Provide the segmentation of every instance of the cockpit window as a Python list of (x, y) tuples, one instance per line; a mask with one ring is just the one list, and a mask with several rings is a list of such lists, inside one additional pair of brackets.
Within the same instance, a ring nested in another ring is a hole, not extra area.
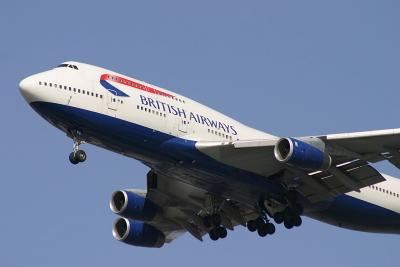
[(78, 70), (78, 67), (76, 65), (66, 64), (61, 64), (57, 66), (57, 68), (62, 67), (66, 67), (71, 68), (77, 70)]

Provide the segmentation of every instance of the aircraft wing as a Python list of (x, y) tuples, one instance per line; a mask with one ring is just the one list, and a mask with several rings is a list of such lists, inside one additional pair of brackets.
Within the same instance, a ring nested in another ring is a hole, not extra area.
[(331, 145), (346, 149), (348, 151), (359, 155), (361, 158), (370, 162), (378, 162), (383, 160), (387, 160), (398, 168), (400, 168), (400, 129), (390, 129), (386, 130), (359, 132), (350, 133), (332, 134), (320, 137)]
[(332, 164), (329, 169), (312, 171), (299, 168), (279, 162), (274, 156), (274, 149), (279, 139), (237, 141), (233, 142), (197, 142), (196, 147), (205, 154), (228, 165), (243, 169), (267, 177), (279, 180), (288, 186), (295, 189), (312, 202), (316, 202), (334, 197), (338, 195), (352, 191), (358, 191), (362, 188), (385, 180), (382, 175), (369, 164), (385, 160), (400, 168), (400, 129), (385, 130), (361, 132), (334, 134), (319, 136), (299, 137), (298, 140), (304, 140), (317, 139), (323, 142), (326, 150), (332, 158)]

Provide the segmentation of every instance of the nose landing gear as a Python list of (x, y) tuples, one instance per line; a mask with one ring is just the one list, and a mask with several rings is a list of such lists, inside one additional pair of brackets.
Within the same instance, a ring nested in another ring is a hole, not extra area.
[(85, 151), (79, 148), (80, 144), (85, 143), (78, 138), (81, 136), (81, 132), (79, 131), (74, 131), (72, 135), (73, 135), (74, 144), (73, 146), (73, 150), (69, 155), (69, 161), (73, 164), (75, 165), (82, 162), (86, 161), (87, 157)]

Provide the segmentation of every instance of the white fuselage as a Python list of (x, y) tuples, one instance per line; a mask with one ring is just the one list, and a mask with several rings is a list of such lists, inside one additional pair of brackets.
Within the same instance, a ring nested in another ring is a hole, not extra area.
[[(32, 106), (36, 103), (49, 103), (102, 115), (139, 126), (157, 133), (173, 136), (190, 141), (221, 141), (230, 142), (240, 140), (271, 139), (277, 137), (249, 127), (237, 121), (214, 110), (188, 98), (162, 88), (101, 68), (86, 64), (74, 62), (66, 62), (63, 66), (31, 76), (21, 81), (20, 86), (23, 96)], [(347, 196), (385, 209), (400, 214), (400, 181), (385, 174), (386, 181), (372, 186), (363, 188), (360, 192), (349, 192)], [(121, 139), (115, 146), (109, 146), (106, 140), (94, 139), (92, 143), (129, 156), (129, 151), (117, 145), (125, 141)], [(310, 216), (324, 221), (346, 227), (345, 219), (327, 218), (318, 214)], [(43, 112), (38, 112), (60, 129), (68, 133), (67, 124), (59, 123), (64, 118), (61, 114), (56, 120), (49, 119)], [(117, 133), (118, 129), (108, 129), (111, 140), (113, 135)], [(143, 142), (147, 142), (146, 137), (143, 137)], [(358, 230), (369, 230), (362, 227)], [(87, 112), (87, 120), (91, 117)], [(352, 225), (348, 227), (358, 229)]]

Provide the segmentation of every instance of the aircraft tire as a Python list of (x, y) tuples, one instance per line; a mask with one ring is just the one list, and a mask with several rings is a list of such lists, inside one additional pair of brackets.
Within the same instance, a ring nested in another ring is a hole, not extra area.
[(296, 228), (297, 227), (301, 226), (302, 222), (302, 218), (299, 216), (295, 216), (293, 219), (293, 224)]
[(87, 157), (86, 153), (84, 152), (86, 151), (81, 150), (77, 150), (79, 151), (76, 151), (75, 155), (75, 159), (79, 162), (83, 162), (86, 161)]
[(257, 230), (258, 235), (261, 237), (265, 237), (268, 233), (268, 228), (267, 224), (263, 223), (265, 224), (261, 225), (260, 226)]
[(257, 229), (257, 225), (255, 220), (251, 220), (247, 222), (247, 229), (251, 232), (255, 232)]
[(219, 238), (223, 239), (227, 237), (227, 231), (225, 227), (219, 227), (215, 230), (217, 230), (219, 237)]
[(69, 159), (70, 163), (71, 163), (75, 165), (79, 163), (80, 162), (76, 159), (75, 154), (74, 152), (71, 152), (69, 156)]
[(219, 239), (218, 231), (216, 229), (212, 229), (209, 233), (209, 236), (211, 240), (215, 241)]

